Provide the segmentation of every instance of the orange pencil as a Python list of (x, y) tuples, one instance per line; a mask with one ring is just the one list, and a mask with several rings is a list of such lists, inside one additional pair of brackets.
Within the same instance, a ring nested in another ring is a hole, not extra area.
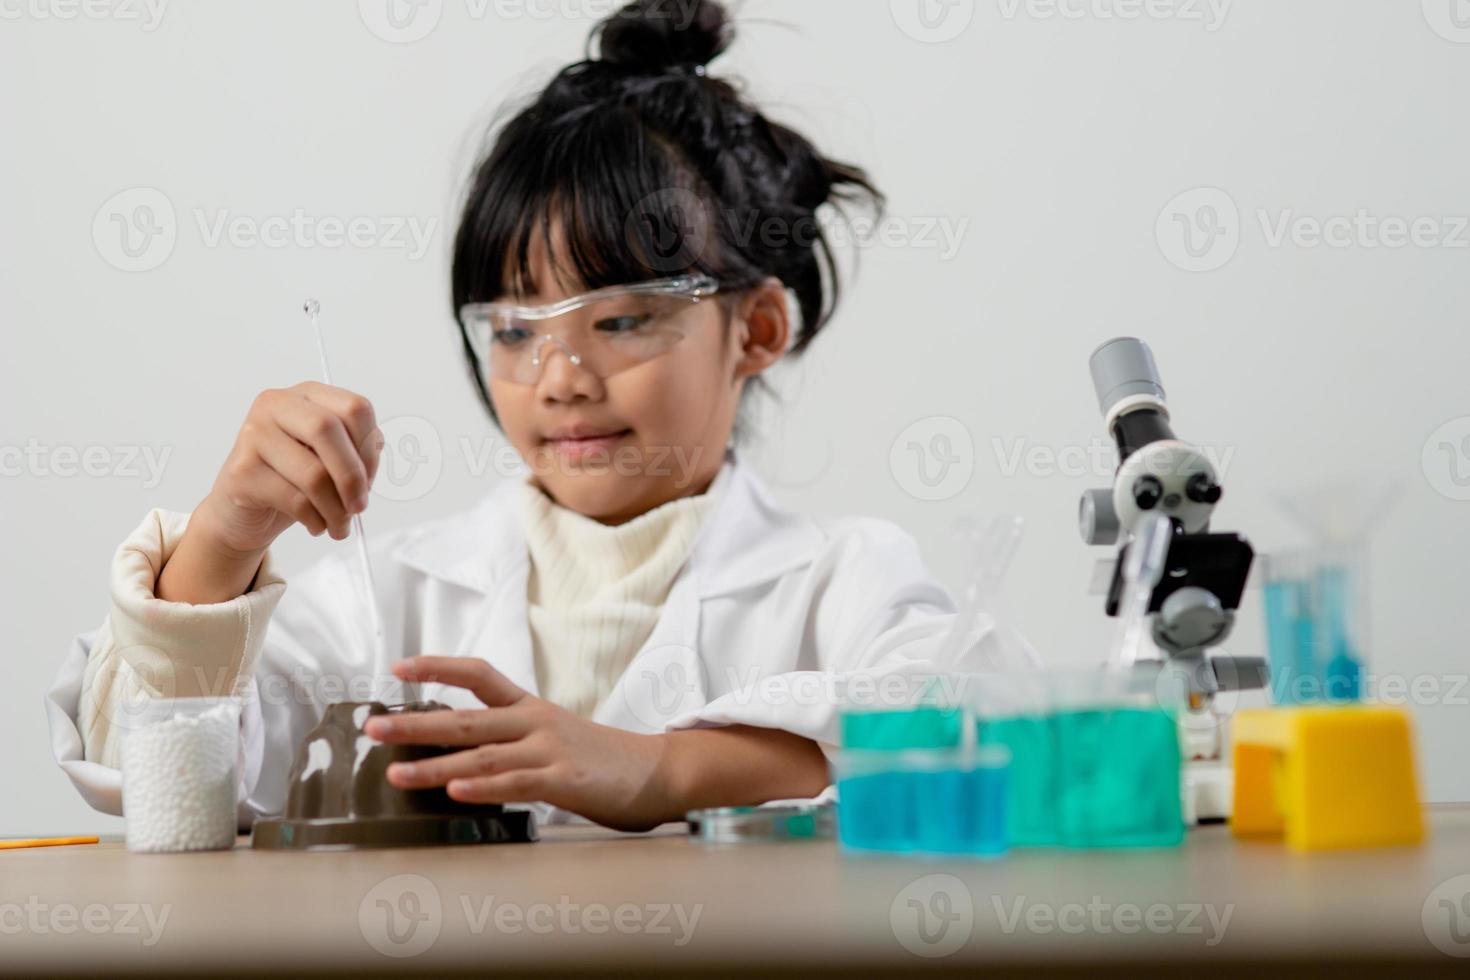
[(79, 844), (96, 844), (100, 839), (96, 836), (78, 836), (76, 837), (68, 837), (6, 840), (0, 838), (0, 850)]

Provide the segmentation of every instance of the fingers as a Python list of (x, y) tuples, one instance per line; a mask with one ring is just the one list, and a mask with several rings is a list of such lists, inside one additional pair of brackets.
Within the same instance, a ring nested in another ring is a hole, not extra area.
[(383, 445), (383, 434), (377, 425), (374, 408), (366, 398), (348, 390), (308, 381), (298, 387), (308, 401), (325, 409), (343, 425), (356, 454), (365, 466), (367, 483), (369, 487), (376, 475)]
[(306, 399), (326, 409), (341, 421), (350, 434), (354, 446), (363, 446), (377, 429), (375, 413), (370, 402), (362, 396), (348, 390), (315, 382), (304, 382), (296, 387)]
[(381, 430), (375, 427), (369, 437), (367, 442), (360, 449), (367, 468), (368, 482), (370, 487), (375, 481), (385, 444), (385, 437)]
[(281, 429), (312, 452), (325, 468), (331, 482), (331, 490), (341, 503), (345, 514), (355, 514), (366, 508), (369, 484), (366, 465), (353, 442), (345, 424), (340, 418), (319, 404), (304, 399), (297, 402), (277, 416)]
[(456, 779), (478, 778), (540, 768), (550, 763), (543, 752), (528, 739), (518, 741), (483, 745), (457, 752), (409, 763), (394, 763), (388, 767), (387, 778), (391, 785), (401, 789), (418, 789), (444, 786)]
[(304, 493), (262, 460), (255, 467), (249, 479), (254, 497), (276, 510), (286, 514), (301, 524), (315, 537), (329, 530), (328, 523)]
[(505, 707), (516, 703), (527, 696), (525, 692), (484, 661), (466, 657), (420, 656), (397, 662), (393, 667), (393, 672), (399, 679), (410, 682), (431, 683), (437, 682), (470, 690), (488, 707)]
[(368, 720), (364, 728), (367, 735), (384, 743), (455, 746), (478, 746), (490, 743), (502, 743), (522, 738), (532, 730), (532, 721), (523, 714), (501, 708), (485, 710), (449, 710), (376, 716)]
[[(371, 404), (359, 394), (309, 381), (286, 389), (265, 391), (255, 400), (235, 448), (242, 462), (235, 470), (251, 475), (254, 459), (262, 462), (300, 492), (334, 539), (347, 538), (350, 518), (366, 508), (370, 489), (381, 459), (383, 440)], [(253, 480), (238, 480), (226, 490), (257, 505), (268, 502), (257, 495), (238, 492)], [(296, 517), (316, 534), (321, 532), (310, 521)], [(281, 513), (297, 516), (294, 511), (281, 507)]]
[(256, 450), (267, 465), (304, 495), (326, 523), (332, 537), (338, 541), (346, 537), (350, 515), (335, 487), (330, 472), (316, 453), (283, 431), (278, 431), (261, 438), (256, 445)]
[(549, 767), (534, 769), (524, 769), (488, 776), (452, 779), (446, 786), (446, 791), (452, 799), (467, 803), (508, 803), (537, 802), (544, 799), (553, 788), (553, 779)]
[(339, 541), (349, 536), (351, 518), (367, 506), (369, 492), (383, 453), (384, 441), (371, 406), (361, 395), (327, 385), (304, 383), (289, 388), (264, 390), (254, 400), (207, 499), (212, 532), (223, 554), (257, 555), (294, 523), (301, 523), (315, 536), (326, 532)]

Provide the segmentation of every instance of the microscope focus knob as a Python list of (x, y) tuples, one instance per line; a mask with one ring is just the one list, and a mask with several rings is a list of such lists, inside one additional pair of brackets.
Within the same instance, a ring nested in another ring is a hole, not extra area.
[(1200, 472), (1190, 477), (1186, 485), (1186, 495), (1188, 499), (1196, 503), (1213, 505), (1221, 499), (1222, 493), (1222, 488), (1212, 480), (1208, 474)]
[(1086, 490), (1081, 499), (1079, 509), (1079, 525), (1083, 542), (1089, 545), (1111, 545), (1118, 542), (1121, 531), (1121, 523), (1114, 504), (1112, 490)]
[(1164, 488), (1162, 482), (1156, 477), (1152, 475), (1145, 475), (1136, 480), (1133, 486), (1133, 498), (1140, 510), (1146, 511), (1151, 510), (1159, 504), (1164, 494)]

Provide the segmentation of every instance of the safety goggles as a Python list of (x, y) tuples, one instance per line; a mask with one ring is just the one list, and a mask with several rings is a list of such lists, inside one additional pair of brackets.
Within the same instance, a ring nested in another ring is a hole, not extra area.
[(719, 282), (709, 276), (691, 275), (603, 288), (540, 307), (498, 302), (469, 304), (460, 309), (460, 318), (473, 348), (486, 362), (489, 377), (524, 384), (536, 384), (546, 361), (560, 348), (570, 362), (604, 379), (661, 355), (681, 341), (696, 326), (695, 307), (721, 290)]

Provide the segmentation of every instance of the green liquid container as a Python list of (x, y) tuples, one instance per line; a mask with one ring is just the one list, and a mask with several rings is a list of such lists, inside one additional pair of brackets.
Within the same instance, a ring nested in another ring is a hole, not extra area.
[(1057, 779), (1056, 817), (1058, 842), (1065, 846), (1089, 848), (1174, 846), (1182, 843), (1184, 832), (1180, 778), (1182, 761), (1177, 718), (1162, 710), (1131, 708), (1106, 708), (1058, 713), (1051, 719), (1055, 734)]
[(1011, 752), (1011, 762), (1008, 813), (1010, 844), (1017, 847), (1049, 846), (1057, 843), (1055, 803), (1057, 796), (1054, 733), (1049, 719), (1042, 717), (1019, 717), (980, 722), (978, 744), (1003, 746)]
[[(981, 746), (1002, 746), (1010, 752), (1008, 815), (1010, 843), (1015, 847), (1122, 848), (1176, 846), (1184, 837), (1181, 791), (1182, 757), (1177, 713), (1162, 687), (1125, 675), (1064, 671), (1011, 679), (1010, 698), (991, 697), (989, 712), (982, 703), (978, 720), (978, 741)], [(990, 680), (992, 688), (1005, 684), (1002, 678)], [(1009, 703), (1012, 711), (994, 710)]]
[(900, 710), (874, 710), (843, 713), (841, 717), (841, 745), (844, 750), (896, 750), (953, 748), (960, 745), (963, 716), (962, 709), (926, 706)]

